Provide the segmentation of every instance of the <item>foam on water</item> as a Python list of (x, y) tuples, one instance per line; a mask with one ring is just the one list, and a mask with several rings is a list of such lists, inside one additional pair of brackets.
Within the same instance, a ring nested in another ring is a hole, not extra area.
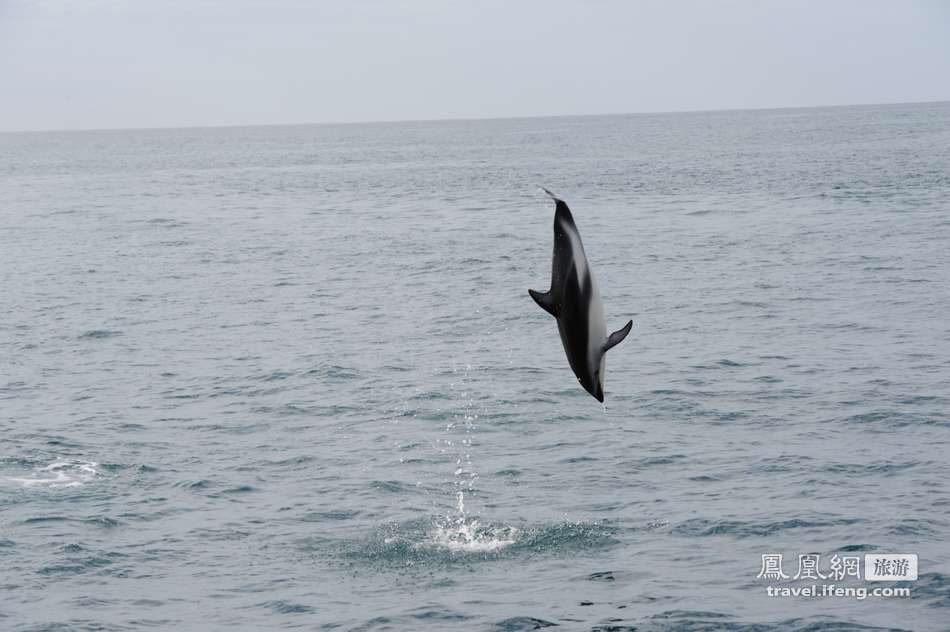
[(94, 462), (74, 459), (58, 459), (46, 465), (35, 469), (26, 477), (6, 477), (6, 480), (27, 487), (70, 488), (84, 485), (102, 476), (98, 463)]

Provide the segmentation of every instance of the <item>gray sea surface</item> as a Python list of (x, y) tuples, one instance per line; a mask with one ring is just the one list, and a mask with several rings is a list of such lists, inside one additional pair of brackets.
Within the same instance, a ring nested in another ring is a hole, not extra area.
[[(1, 134), (0, 152), (0, 629), (6, 630), (532, 630), (949, 630), (950, 613), (950, 103), (889, 106), (382, 124)], [(536, 187), (550, 187), (571, 205), (604, 300), (609, 332), (634, 319), (631, 335), (607, 355), (606, 409), (582, 390), (568, 367), (554, 321), (528, 298), (528, 287), (546, 291), (550, 278), (553, 205)], [(833, 559), (872, 553), (919, 554), (919, 580), (902, 583), (795, 579), (800, 555), (818, 553), (823, 574)], [(768, 586), (802, 587), (813, 583), (866, 588), (910, 586), (910, 597), (769, 597)], [(786, 580), (759, 578), (763, 554), (782, 554)]]

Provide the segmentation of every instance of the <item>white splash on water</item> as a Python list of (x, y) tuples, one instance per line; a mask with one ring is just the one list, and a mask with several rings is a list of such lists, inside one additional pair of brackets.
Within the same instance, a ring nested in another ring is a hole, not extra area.
[(61, 488), (78, 487), (103, 475), (98, 468), (99, 464), (94, 462), (74, 459), (58, 459), (47, 465), (35, 468), (28, 477), (7, 477), (6, 480), (28, 487), (44, 486), (51, 488)]
[(466, 514), (464, 503), (464, 495), (463, 491), (457, 491), (456, 514), (447, 516), (444, 521), (438, 523), (430, 537), (429, 544), (455, 552), (463, 552), (472, 553), (497, 551), (515, 543), (520, 532), (517, 528), (509, 526), (498, 527), (481, 525), (479, 520)]

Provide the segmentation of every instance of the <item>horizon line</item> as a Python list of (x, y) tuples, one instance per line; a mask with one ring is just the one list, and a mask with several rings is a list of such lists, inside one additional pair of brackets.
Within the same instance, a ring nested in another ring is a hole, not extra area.
[(138, 127), (104, 127), (56, 128), (13, 130), (0, 130), (0, 134), (29, 134), (146, 131), (162, 131), (208, 129), (237, 129), (257, 127), (353, 126), (368, 125), (492, 121), (538, 119), (575, 118), (650, 115), (769, 111), (893, 106), (908, 105), (931, 105), (945, 103), (950, 103), (950, 99), (937, 99), (922, 101), (903, 101), (868, 103), (849, 103), (760, 107), (710, 108), (657, 111), (611, 112), (575, 114), (510, 115), (481, 117), (455, 116), (440, 118), (421, 118), (310, 122), (229, 124), (211, 125), (170, 125)]

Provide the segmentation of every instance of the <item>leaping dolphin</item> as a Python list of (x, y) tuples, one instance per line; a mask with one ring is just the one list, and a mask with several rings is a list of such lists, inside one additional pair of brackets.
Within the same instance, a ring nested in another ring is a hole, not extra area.
[(632, 328), (632, 319), (621, 329), (607, 336), (603, 308), (598, 289), (585, 254), (579, 233), (567, 204), (546, 189), (541, 189), (556, 202), (551, 288), (546, 294), (529, 289), (529, 293), (539, 306), (556, 318), (560, 335), (570, 366), (581, 385), (600, 402), (604, 402), (605, 353), (624, 339)]

